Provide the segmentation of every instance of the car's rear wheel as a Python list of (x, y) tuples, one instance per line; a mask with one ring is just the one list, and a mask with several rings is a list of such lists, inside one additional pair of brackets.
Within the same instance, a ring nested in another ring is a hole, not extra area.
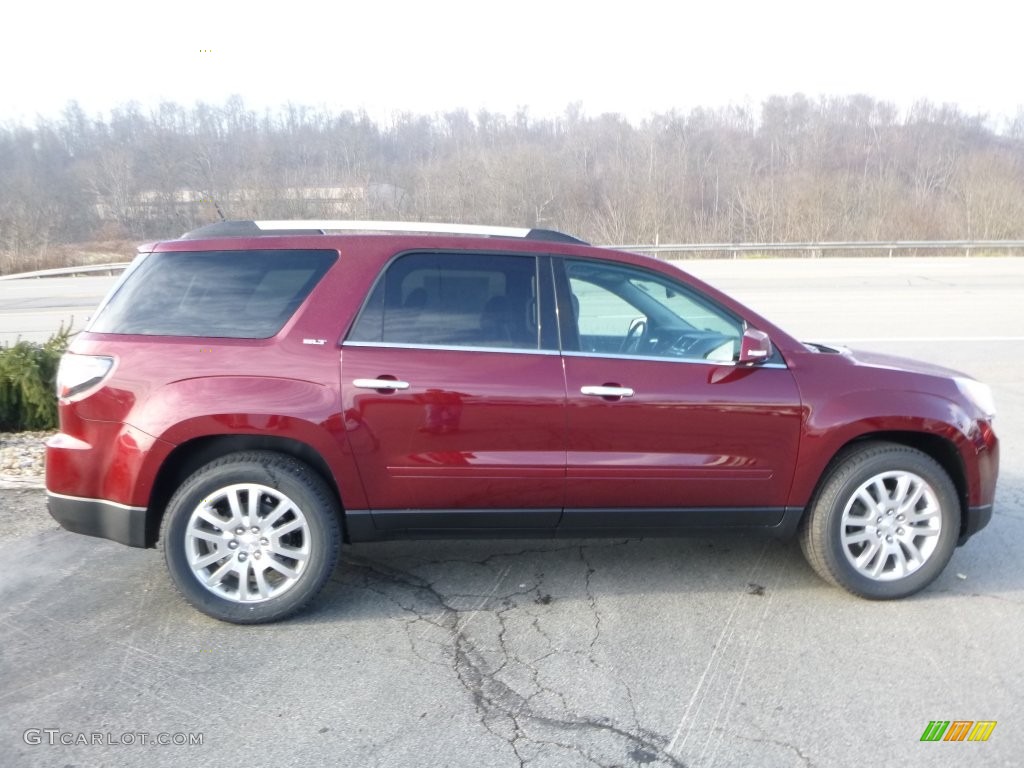
[(960, 507), (956, 490), (948, 474), (934, 459), (914, 448), (888, 443), (868, 443), (853, 448), (837, 460), (823, 482), (801, 526), (800, 542), (809, 563), (822, 578), (855, 594), (870, 599), (893, 599), (913, 594), (933, 582), (949, 562), (959, 536)]
[(237, 623), (262, 623), (282, 619), (303, 607), (320, 591), (336, 564), (341, 541), (338, 504), (324, 481), (308, 466), (290, 457), (265, 450), (231, 454), (205, 465), (188, 478), (170, 500), (164, 519), (161, 540), (171, 578), (185, 599), (197, 609), (217, 619)]

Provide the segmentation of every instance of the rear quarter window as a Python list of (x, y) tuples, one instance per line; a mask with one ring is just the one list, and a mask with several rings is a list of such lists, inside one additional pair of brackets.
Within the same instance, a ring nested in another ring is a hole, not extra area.
[(280, 330), (337, 258), (336, 251), (316, 250), (246, 250), (242, 251), (160, 252), (149, 254), (127, 277), (96, 317), (88, 330), (99, 333), (242, 338), (269, 338)]

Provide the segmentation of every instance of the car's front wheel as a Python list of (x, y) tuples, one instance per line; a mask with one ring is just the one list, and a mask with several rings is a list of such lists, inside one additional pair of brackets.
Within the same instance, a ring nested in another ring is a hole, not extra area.
[(948, 564), (960, 533), (960, 507), (955, 487), (945, 470), (931, 457), (910, 447), (888, 443), (867, 443), (850, 450), (832, 466), (801, 525), (800, 542), (809, 563), (822, 578), (864, 598), (890, 599), (908, 596), (930, 584)]
[(308, 466), (288, 456), (267, 451), (253, 451), (227, 455), (200, 468), (185, 481), (168, 504), (160, 536), (171, 578), (185, 599), (197, 609), (217, 619), (237, 623), (261, 623), (279, 620), (301, 609), (320, 591), (336, 564), (340, 547), (339, 506), (325, 482)]

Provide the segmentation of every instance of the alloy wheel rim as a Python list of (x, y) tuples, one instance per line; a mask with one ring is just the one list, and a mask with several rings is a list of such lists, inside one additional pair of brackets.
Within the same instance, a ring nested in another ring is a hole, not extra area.
[(302, 511), (288, 496), (273, 488), (257, 483), (241, 483), (223, 487), (210, 494), (199, 503), (190, 516), (185, 535), (186, 558), (192, 573), (203, 587), (219, 597), (241, 604), (259, 603), (279, 596), (293, 587), (304, 572), (309, 559), (311, 538), (308, 521)]
[(920, 569), (930, 558), (937, 547), (942, 527), (941, 505), (933, 488), (920, 476), (908, 471), (888, 471), (873, 476), (860, 485), (850, 496), (843, 511), (840, 526), (840, 536), (843, 552), (847, 560), (859, 574), (875, 581), (894, 581), (910, 575)]

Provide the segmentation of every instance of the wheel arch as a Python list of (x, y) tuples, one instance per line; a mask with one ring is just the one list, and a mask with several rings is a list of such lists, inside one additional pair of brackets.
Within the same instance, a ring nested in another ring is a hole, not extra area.
[(968, 506), (968, 484), (965, 466), (961, 456), (954, 443), (948, 439), (932, 433), (895, 430), (861, 434), (849, 440), (836, 450), (819, 477), (803, 514), (805, 516), (815, 503), (822, 488), (835, 467), (840, 464), (851, 451), (870, 443), (889, 443), (913, 448), (920, 451), (937, 462), (950, 478), (956, 490), (961, 512), (960, 519), (960, 535), (964, 534), (968, 521), (966, 513)]
[(342, 535), (347, 540), (344, 519), (345, 506), (338, 483), (327, 462), (317, 450), (308, 444), (292, 438), (273, 435), (206, 435), (189, 440), (176, 446), (162, 463), (156, 477), (150, 494), (146, 522), (146, 547), (154, 547), (158, 541), (161, 523), (168, 503), (178, 487), (193, 473), (204, 465), (224, 455), (249, 450), (267, 450), (293, 457), (312, 468), (327, 484), (337, 500), (342, 512)]

